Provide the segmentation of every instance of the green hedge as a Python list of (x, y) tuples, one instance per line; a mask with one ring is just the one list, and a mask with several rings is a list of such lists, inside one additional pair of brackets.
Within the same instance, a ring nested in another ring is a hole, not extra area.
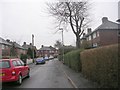
[(78, 72), (78, 71), (82, 71), (81, 70), (80, 66), (81, 67), (80, 54), (81, 50), (75, 50), (70, 52), (66, 54), (65, 53), (64, 59), (64, 63), (70, 67), (71, 68)]
[(101, 86), (102, 87), (118, 87), (118, 45), (110, 45), (112, 46), (107, 46), (94, 49), (86, 50), (82, 52), (81, 52), (80, 56), (81, 55), (82, 71), (82, 72), (86, 77), (87, 78), (92, 80), (93, 81), (98, 82)]

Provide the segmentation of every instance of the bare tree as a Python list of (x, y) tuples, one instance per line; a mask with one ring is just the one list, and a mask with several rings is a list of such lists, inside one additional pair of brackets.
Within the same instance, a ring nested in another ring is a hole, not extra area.
[(62, 46), (62, 44), (58, 39), (54, 45), (55, 48), (56, 46), (59, 50)]
[(66, 0), (65, 2), (60, 2), (60, 1), (53, 3), (47, 3), (48, 9), (50, 14), (55, 17), (59, 25), (58, 26), (64, 25), (68, 25), (69, 24), (72, 30), (76, 37), (76, 47), (79, 48), (80, 48), (80, 38), (84, 31), (86, 26), (87, 26), (88, 22), (88, 15), (89, 17), (88, 10), (88, 1), (85, 1), (81, 0), (83, 1), (78, 0), (77, 2), (74, 2), (70, 0)]

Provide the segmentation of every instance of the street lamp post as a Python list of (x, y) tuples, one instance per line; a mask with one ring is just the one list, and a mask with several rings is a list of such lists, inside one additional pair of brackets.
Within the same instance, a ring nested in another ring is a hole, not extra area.
[(63, 50), (62, 55), (63, 53), (62, 57), (63, 55), (63, 64), (64, 62), (64, 42), (63, 31), (64, 31), (63, 28), (60, 28), (58, 29), (62, 31), (62, 52)]

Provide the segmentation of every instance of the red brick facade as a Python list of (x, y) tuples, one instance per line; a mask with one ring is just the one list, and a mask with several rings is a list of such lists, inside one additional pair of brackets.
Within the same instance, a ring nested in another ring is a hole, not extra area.
[(89, 45), (89, 47), (98, 47), (108, 45), (115, 44), (119, 43), (117, 42), (120, 41), (120, 38), (118, 38), (119, 34), (120, 27), (119, 29), (120, 24), (109, 21), (107, 17), (103, 17), (102, 20), (102, 24), (96, 29), (95, 29), (92, 33), (90, 29), (88, 29), (89, 31), (87, 35), (84, 35), (84, 38), (80, 39), (83, 41), (84, 40), (85, 42), (86, 40)]

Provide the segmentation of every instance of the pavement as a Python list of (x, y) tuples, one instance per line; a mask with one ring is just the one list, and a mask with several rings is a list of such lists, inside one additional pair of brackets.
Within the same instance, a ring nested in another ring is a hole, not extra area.
[(88, 80), (81, 74), (83, 73), (77, 72), (76, 72), (61, 62), (59, 61), (61, 65), (61, 67), (63, 70), (63, 71), (70, 82), (73, 86), (75, 88), (99, 88), (99, 85), (96, 83)]

